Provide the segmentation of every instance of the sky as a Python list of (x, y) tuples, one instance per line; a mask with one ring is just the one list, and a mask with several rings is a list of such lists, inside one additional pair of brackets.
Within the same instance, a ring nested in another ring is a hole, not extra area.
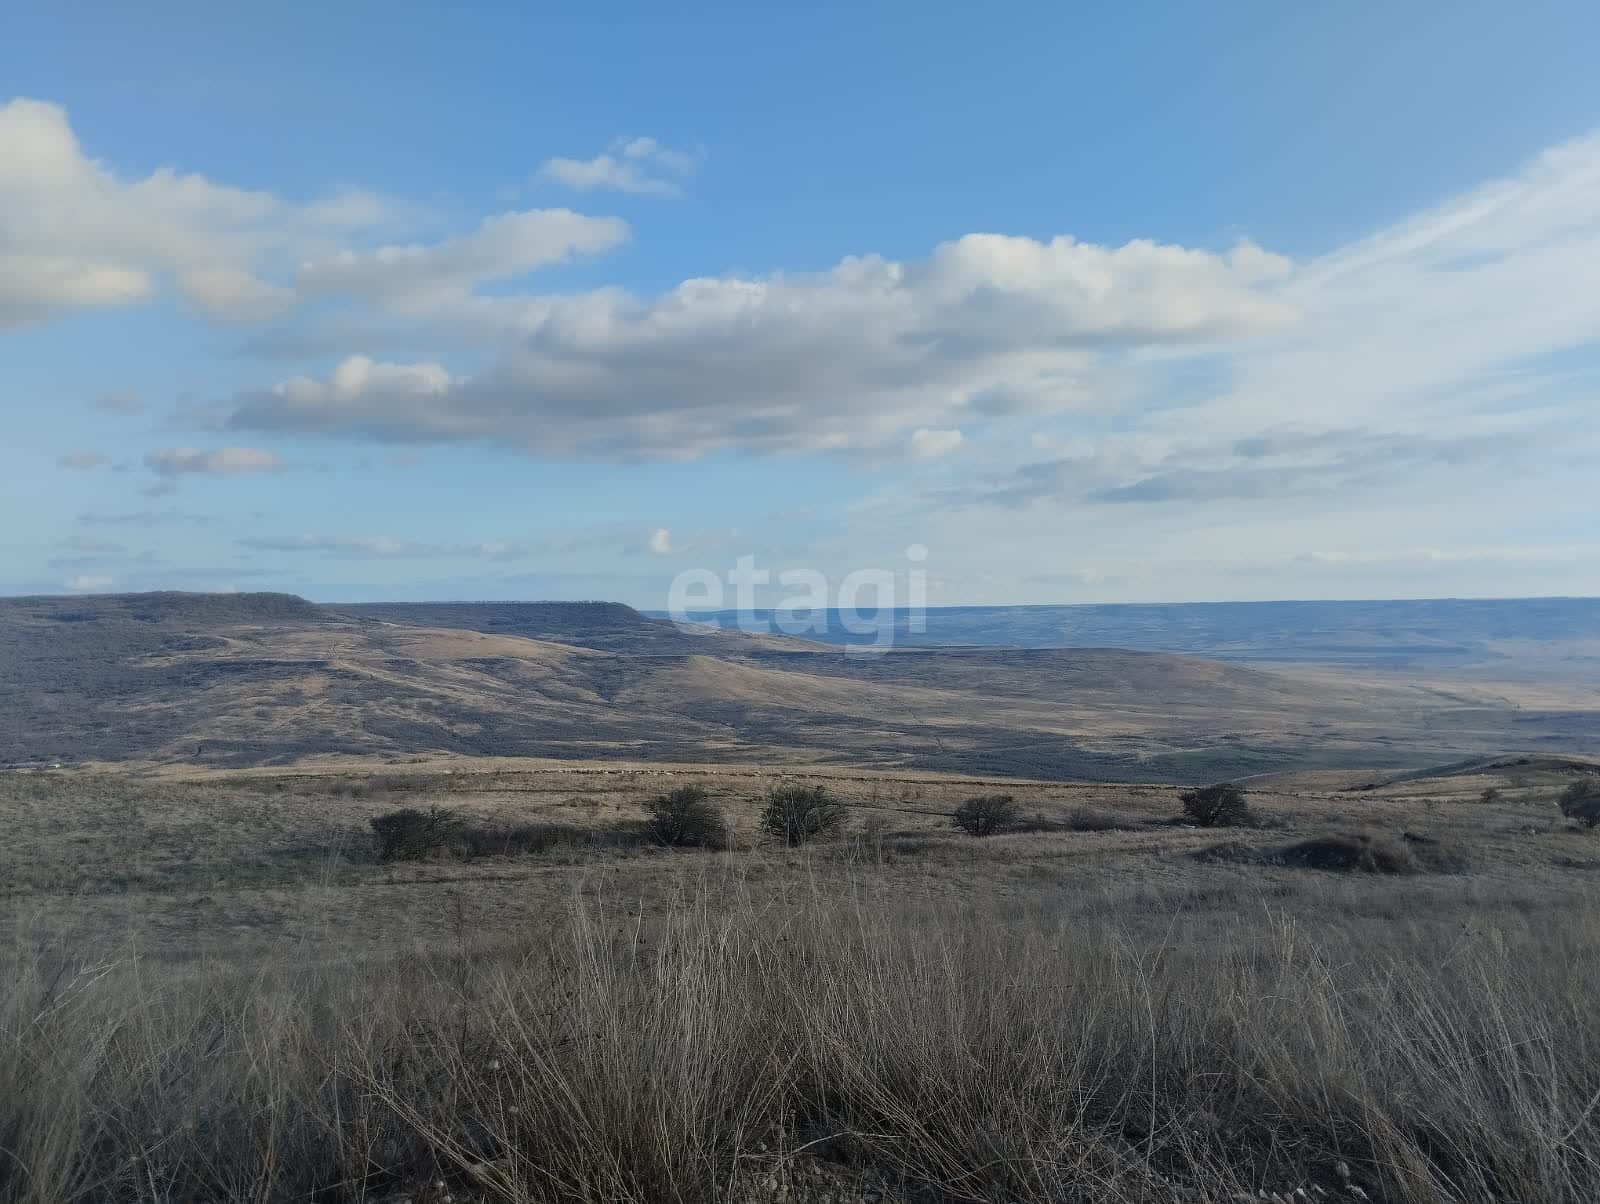
[(0, 74), (0, 593), (268, 589), (324, 600), (605, 598), (665, 610), (673, 580), (754, 565), (774, 573), (757, 602), (781, 604), (786, 568), (838, 585), (862, 570), (924, 574), (931, 605), (1600, 594), (1600, 75), (1600, 7), (1585, 3), (1233, 4), (880, 3), (620, 5), (63, 3), (9, 12)]

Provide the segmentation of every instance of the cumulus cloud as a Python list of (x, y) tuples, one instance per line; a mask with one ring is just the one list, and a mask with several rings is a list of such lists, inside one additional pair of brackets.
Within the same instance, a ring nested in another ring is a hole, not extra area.
[(214, 449), (181, 447), (153, 451), (145, 455), (144, 462), (149, 469), (165, 477), (188, 475), (228, 476), (256, 473), (281, 471), (285, 465), (272, 451), (246, 447), (226, 447)]
[[(69, 310), (125, 306), (151, 300), (169, 285), (201, 313), (216, 320), (254, 323), (278, 317), (305, 301), (338, 294), (393, 306), (466, 296), (476, 284), (512, 276), (580, 254), (607, 250), (628, 236), (620, 219), (588, 217), (563, 209), (504, 214), (486, 219), (474, 232), (428, 244), (398, 244), (358, 250), (351, 246), (399, 225), (404, 208), (366, 193), (346, 192), (310, 202), (296, 202), (163, 167), (141, 178), (125, 178), (84, 152), (61, 106), (21, 98), (0, 106), (0, 329), (36, 323)], [(623, 155), (626, 163), (666, 162), (656, 157)]]
[(283, 292), (260, 275), (261, 266), (276, 254), (311, 247), (381, 217), (382, 207), (373, 200), (352, 195), (299, 206), (266, 193), (229, 187), (164, 167), (142, 178), (126, 179), (84, 153), (61, 106), (20, 98), (0, 107), (0, 328), (36, 322), (68, 309), (124, 306), (150, 299), (168, 278), (203, 311), (220, 318), (258, 318), (283, 301)]
[(69, 578), (64, 584), (67, 589), (74, 592), (90, 592), (107, 590), (113, 586), (114, 578), (107, 575), (99, 575), (83, 574)]
[(950, 454), (959, 449), (964, 440), (963, 433), (958, 429), (949, 429), (943, 430), (924, 428), (919, 428), (912, 433), (910, 440), (910, 450), (913, 458), (919, 460), (931, 460), (940, 458)]
[(92, 451), (80, 451), (61, 455), (56, 462), (59, 468), (82, 471), (92, 470), (111, 463), (110, 458), (98, 452)]
[(665, 528), (657, 528), (649, 537), (647, 545), (650, 552), (657, 555), (671, 555), (673, 548), (670, 531)]
[(301, 377), (236, 398), (228, 425), (235, 430), (280, 430), (403, 441), (482, 440), (530, 451), (626, 459), (692, 457), (729, 447), (758, 453), (879, 446), (921, 427), (944, 431), (965, 417), (1058, 409), (1076, 404), (1100, 355), (1127, 349), (1243, 338), (1276, 328), (1295, 316), (1273, 285), (1287, 262), (1245, 245), (1225, 255), (1139, 241), (1111, 249), (1061, 237), (1048, 242), (995, 235), (972, 235), (940, 246), (924, 261), (906, 264), (874, 256), (847, 259), (825, 274), (693, 279), (650, 301), (615, 290), (545, 298), (524, 307), (496, 362), (481, 373), (453, 378), (434, 362), (377, 365), (355, 356), (324, 381)]
[(687, 152), (667, 148), (650, 136), (617, 139), (607, 152), (590, 159), (553, 158), (546, 161), (537, 172), (536, 179), (581, 191), (607, 191), (675, 197), (682, 194), (678, 179), (691, 170), (696, 156)]

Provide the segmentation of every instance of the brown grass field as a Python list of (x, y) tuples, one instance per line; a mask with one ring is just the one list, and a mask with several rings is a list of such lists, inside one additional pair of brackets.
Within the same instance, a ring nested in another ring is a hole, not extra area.
[[(6, 1200), (743, 1201), (1591, 1201), (1600, 1197), (1600, 836), (1564, 822), (1552, 801), (1565, 783), (1598, 769), (1585, 761), (1527, 758), (1383, 780), (1340, 771), (1254, 781), (1258, 826), (1220, 831), (1181, 826), (1175, 787), (1006, 782), (915, 773), (492, 761), (215, 773), (32, 772), (0, 776), (0, 878), (10, 936), (0, 1024), (0, 1197)], [(402, 806), (451, 805), (485, 830), (538, 827), (536, 852), (376, 862), (366, 821)], [(795, 850), (761, 843), (754, 823), (764, 794), (779, 779), (826, 784), (848, 808), (840, 836)], [(729, 822), (729, 849), (662, 849), (640, 834), (644, 802), (685, 782), (705, 783)], [(959, 800), (1002, 789), (1017, 798), (1024, 830), (977, 840), (949, 826)]]

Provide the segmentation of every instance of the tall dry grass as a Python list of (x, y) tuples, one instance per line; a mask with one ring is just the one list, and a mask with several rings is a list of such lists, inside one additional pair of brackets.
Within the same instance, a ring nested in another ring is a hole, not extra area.
[(364, 964), (304, 965), (291, 958), (248, 974), (226, 967), (72, 964), (19, 956), (0, 1014), (0, 1198), (10, 1201), (379, 1199), (401, 1191), (508, 1200), (665, 1201), (754, 1198), (800, 1160), (847, 1164), (908, 1198), (1001, 1201), (1229, 1199), (1229, 1193), (1321, 1186), (1337, 1198), (1349, 1182), (1375, 1200), (1557, 1203), (1600, 1200), (1600, 937), (1589, 914), (1483, 930), (1400, 926), (1379, 941), (1339, 920), (1272, 910), (1089, 917), (1043, 906), (929, 905), (860, 888), (758, 896), (733, 880), (687, 889), (667, 913), (647, 916), (606, 895), (577, 894), (569, 913), (514, 946)]

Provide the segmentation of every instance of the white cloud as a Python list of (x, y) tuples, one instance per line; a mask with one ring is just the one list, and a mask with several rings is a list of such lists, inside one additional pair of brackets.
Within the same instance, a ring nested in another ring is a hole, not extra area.
[(304, 264), (297, 280), (304, 295), (349, 294), (390, 306), (465, 299), (479, 283), (516, 276), (582, 254), (606, 251), (628, 239), (628, 225), (619, 218), (586, 216), (563, 208), (507, 213), (485, 219), (473, 233), (435, 243), (384, 246), (370, 251), (344, 250), (328, 258)]
[[(995, 581), (1054, 566), (1094, 573), (1081, 589), (1117, 582), (1173, 592), (1172, 580), (1127, 564), (1228, 563), (1227, 541), (1258, 540), (1261, 565), (1300, 566), (1320, 581), (1400, 563), (1423, 573), (1476, 562), (1450, 559), (1459, 548), (1537, 547), (1581, 528), (1600, 447), (1600, 289), (1600, 135), (1565, 143), (1507, 175), (1305, 262), (1293, 263), (1247, 242), (1223, 252), (1137, 241), (1120, 247), (973, 233), (901, 261), (862, 254), (817, 272), (697, 276), (652, 296), (609, 287), (554, 296), (514, 283), (525, 271), (613, 246), (628, 234), (621, 222), (551, 209), (496, 216), (456, 236), (423, 241), (391, 225), (393, 207), (358, 192), (304, 205), (167, 170), (127, 179), (83, 154), (58, 108), (19, 101), (0, 109), (0, 325), (38, 320), (68, 306), (123, 303), (177, 289), (208, 314), (259, 323), (249, 345), (306, 358), (191, 408), (218, 430), (274, 431), (403, 444), (471, 442), (512, 451), (628, 462), (716, 453), (873, 452), (882, 491), (853, 508), (881, 529), (937, 522), (945, 534), (905, 531), (953, 558), (1011, 554), (1014, 565), (985, 564)], [(563, 170), (584, 187), (637, 180), (677, 185), (692, 158), (637, 139)], [(964, 488), (927, 496), (896, 480), (897, 461), (959, 451)], [(162, 488), (186, 472), (237, 471), (195, 449), (169, 449), (150, 463)], [(650, 556), (654, 524), (638, 523), (607, 552)], [(1066, 530), (1075, 546), (1060, 560), (1038, 558)], [(312, 298), (317, 307), (261, 326), (265, 316)], [(697, 536), (675, 524), (671, 555), (683, 555)]]
[(696, 157), (690, 153), (665, 147), (654, 138), (635, 137), (616, 140), (607, 152), (590, 159), (553, 158), (546, 161), (537, 172), (537, 179), (581, 191), (608, 191), (661, 196), (678, 196), (682, 191), (675, 177), (681, 177), (691, 170)]
[[(290, 430), (406, 441), (482, 440), (530, 451), (624, 459), (691, 457), (726, 448), (759, 452), (875, 448), (920, 428), (948, 429), (964, 418), (1058, 410), (1080, 404), (1103, 356), (1139, 346), (1211, 343), (1255, 335), (1294, 320), (1294, 311), (1263, 278), (1266, 260), (1281, 273), (1285, 262), (1244, 246), (1224, 255), (1139, 241), (1113, 249), (1073, 241), (972, 235), (937, 248), (925, 262), (906, 264), (875, 257), (853, 258), (820, 275), (694, 279), (649, 302), (616, 290), (522, 300), (505, 330), (499, 360), (482, 374), (452, 379), (435, 363), (388, 364), (380, 377), (358, 356), (324, 382), (301, 377), (237, 399), (228, 425), (237, 430)], [(503, 311), (479, 308), (482, 321), (503, 322)]]
[(187, 297), (211, 315), (227, 318), (260, 317), (282, 300), (282, 293), (259, 275), (259, 265), (291, 248), (308, 249), (383, 214), (378, 202), (345, 197), (298, 207), (266, 193), (231, 188), (163, 167), (141, 179), (125, 179), (83, 153), (61, 106), (20, 98), (0, 107), (0, 327), (36, 322), (70, 309), (121, 306), (148, 300), (170, 276)]
[(958, 429), (939, 429), (919, 428), (912, 433), (910, 440), (910, 450), (913, 458), (919, 460), (933, 460), (949, 455), (960, 448), (964, 441), (963, 433)]
[(67, 580), (64, 584), (67, 589), (76, 592), (89, 592), (106, 590), (113, 586), (114, 580), (111, 576), (101, 575), (77, 575)]
[(664, 528), (658, 528), (650, 536), (647, 543), (650, 552), (656, 555), (669, 555), (674, 551), (669, 530)]
[(243, 268), (230, 266), (186, 268), (177, 275), (178, 286), (186, 297), (212, 316), (224, 320), (246, 322), (270, 318), (287, 311), (294, 304), (295, 295), (292, 289), (262, 281)]
[(81, 451), (61, 455), (56, 462), (59, 468), (82, 471), (92, 470), (111, 463), (110, 458), (98, 452), (92, 451)]
[[(513, 276), (581, 254), (607, 250), (628, 237), (621, 219), (589, 217), (558, 208), (487, 217), (474, 232), (439, 241), (356, 249), (350, 245), (395, 227), (403, 208), (364, 192), (347, 192), (305, 203), (216, 183), (202, 176), (163, 167), (141, 178), (124, 178), (83, 151), (61, 106), (22, 98), (0, 106), (0, 329), (36, 323), (69, 310), (126, 306), (154, 299), (169, 284), (205, 316), (221, 321), (258, 322), (282, 316), (307, 299), (338, 294), (387, 305), (465, 298), (478, 283)], [(625, 162), (662, 163), (660, 157), (625, 158)]]
[[(1144, 355), (1129, 362), (1126, 417), (1114, 430), (1035, 432), (1033, 462), (990, 465), (991, 475), (942, 499), (1013, 506), (1141, 503), (1220, 518), (1300, 496), (1324, 508), (1365, 508), (1375, 500), (1408, 498), (1386, 534), (1402, 535), (1407, 516), (1432, 503), (1460, 508), (1497, 495), (1507, 511), (1554, 504), (1600, 461), (1600, 434), (1592, 418), (1600, 390), (1600, 263), (1600, 136), (1589, 136), (1542, 154), (1518, 171), (1301, 266), (1281, 281), (1277, 292), (1302, 315), (1300, 321), (1220, 356)], [(1175, 403), (1164, 386), (1194, 370), (1207, 384)]]
[(146, 454), (144, 459), (147, 467), (161, 476), (200, 475), (224, 476), (281, 471), (285, 465), (273, 452), (262, 449), (243, 447), (226, 447), (215, 449), (182, 447), (157, 450)]

